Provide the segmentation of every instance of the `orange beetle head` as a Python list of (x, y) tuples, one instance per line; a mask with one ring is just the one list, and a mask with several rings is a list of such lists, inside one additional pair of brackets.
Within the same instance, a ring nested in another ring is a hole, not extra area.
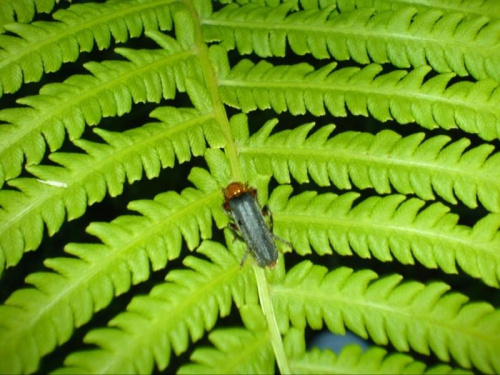
[(224, 208), (228, 211), (230, 210), (229, 201), (234, 198), (238, 197), (246, 193), (250, 193), (252, 196), (256, 197), (257, 192), (254, 188), (250, 187), (246, 184), (239, 182), (231, 182), (223, 191), (225, 200), (224, 203)]

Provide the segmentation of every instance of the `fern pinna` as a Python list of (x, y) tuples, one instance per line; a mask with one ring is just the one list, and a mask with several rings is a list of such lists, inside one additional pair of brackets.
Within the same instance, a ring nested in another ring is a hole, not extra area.
[[(500, 155), (496, 149), (500, 135), (500, 3), (495, 0), (465, 1), (303, 0), (113, 0), (104, 1), (4, 0), (0, 3), (0, 293), (0, 373), (148, 373), (156, 371), (188, 373), (500, 373)], [(293, 246), (278, 246), (281, 251), (276, 269), (260, 269), (252, 258), (239, 265), (247, 247), (226, 228), (231, 221), (222, 208), (222, 189), (235, 180), (256, 188), (260, 205), (268, 204), (273, 214), (274, 232)], [(338, 350), (313, 345), (320, 330), (343, 336), (348, 330), (366, 341), (367, 350), (355, 343)]]

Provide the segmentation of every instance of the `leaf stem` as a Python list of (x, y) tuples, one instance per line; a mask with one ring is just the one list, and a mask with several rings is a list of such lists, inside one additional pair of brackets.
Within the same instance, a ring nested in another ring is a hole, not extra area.
[(269, 293), (268, 283), (263, 269), (255, 265), (254, 269), (258, 290), (260, 303), (269, 328), (271, 339), (271, 343), (279, 369), (281, 374), (289, 374), (291, 373), (286, 355), (284, 350), (283, 343), (277, 324), (271, 299)]
[(191, 17), (194, 21), (194, 31), (196, 49), (207, 87), (213, 106), (213, 111), (216, 122), (219, 124), (226, 140), (225, 152), (228, 159), (231, 170), (231, 174), (234, 181), (243, 181), (243, 176), (239, 160), (236, 144), (232, 134), (229, 122), (225, 108), (220, 96), (219, 87), (219, 82), (211, 64), (208, 54), (208, 47), (205, 42), (202, 35), (200, 18), (193, 4), (192, 0), (182, 0), (189, 12)]

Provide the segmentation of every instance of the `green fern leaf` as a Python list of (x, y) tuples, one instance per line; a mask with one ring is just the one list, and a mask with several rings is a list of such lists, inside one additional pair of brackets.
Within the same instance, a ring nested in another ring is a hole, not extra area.
[(39, 81), (43, 73), (58, 71), (63, 63), (76, 61), (80, 53), (91, 51), (95, 44), (100, 49), (109, 48), (112, 38), (117, 42), (126, 42), (129, 37), (137, 37), (146, 29), (170, 30), (172, 26), (170, 11), (170, 5), (175, 1), (169, 0), (148, 1), (144, 0), (127, 0), (102, 3), (76, 4), (65, 10), (61, 10), (52, 15), (57, 22), (40, 21), (29, 24), (15, 23), (4, 26), (6, 30), (16, 36), (0, 36), (0, 48), (0, 94), (16, 92), (23, 83)]
[(168, 192), (157, 196), (154, 201), (147, 200), (131, 202), (128, 207), (144, 216), (122, 216), (109, 223), (92, 223), (86, 230), (100, 239), (104, 244), (68, 244), (65, 250), (75, 257), (47, 259), (44, 264), (55, 272), (30, 274), (25, 280), (35, 288), (17, 290), (0, 309), (0, 352), (0, 373), (32, 372), (36, 370), (41, 357), (69, 339), (75, 327), (83, 325), (91, 318), (93, 313), (106, 307), (115, 296), (128, 291), (131, 286), (147, 279), (151, 271), (165, 268), (167, 261), (179, 257), (183, 238), (191, 250), (199, 245), (201, 238), (211, 238), (212, 216), (219, 226), (228, 221), (220, 208), (222, 197), (218, 185), (205, 170), (195, 169), (190, 177), (200, 190), (189, 188), (180, 193)]
[(393, 195), (382, 197), (372, 197), (352, 206), (359, 195), (352, 192), (339, 196), (332, 194), (318, 195), (314, 192), (305, 192), (289, 199), (292, 187), (283, 186), (276, 189), (268, 202), (273, 211), (277, 234), (290, 240), (300, 255), (311, 253), (311, 247), (319, 254), (331, 254), (333, 250), (342, 255), (350, 255), (354, 253), (363, 258), (374, 257), (381, 261), (392, 261), (394, 256), (402, 264), (414, 264), (415, 260), (429, 268), (439, 268), (448, 273), (457, 273), (456, 263), (469, 275), (480, 279), (488, 285), (498, 287), (500, 276), (500, 261), (497, 249), (500, 245), (500, 236), (497, 231), (500, 224), (500, 215), (490, 214), (479, 221), (472, 228), (456, 224), (459, 216), (449, 213), (449, 208), (440, 203), (434, 203), (423, 209), (424, 202), (415, 198), (405, 200), (405, 196)]
[(172, 349), (178, 355), (186, 351), (190, 339), (195, 342), (202, 337), (205, 330), (210, 330), (216, 323), (218, 316), (225, 316), (229, 314), (233, 300), (240, 309), (244, 304), (257, 302), (257, 293), (250, 266), (241, 271), (239, 264), (242, 253), (234, 254), (230, 253), (219, 244), (206, 241), (196, 251), (209, 258), (211, 262), (194, 257), (187, 257), (183, 263), (188, 269), (177, 270), (169, 272), (164, 283), (153, 288), (148, 296), (138, 296), (133, 299), (126, 311), (118, 315), (110, 321), (109, 327), (91, 330), (83, 341), (89, 344), (99, 345), (100, 349), (72, 353), (66, 360), (64, 368), (57, 372), (72, 373), (150, 373), (155, 363), (161, 371), (169, 364)]
[(54, 7), (55, 3), (59, 2), (59, 0), (3, 0), (0, 4), (0, 32), (5, 32), (4, 26), (17, 20), (17, 22), (26, 23), (32, 21), (36, 13), (49, 13)]
[[(500, 8), (499, 3), (494, 0), (474, 0), (468, 1), (454, 0), (456, 1), (440, 0), (432, 1), (431, 3), (414, 1), (409, 2), (405, 0), (397, 0), (389, 3), (383, 0), (337, 0), (337, 5), (340, 10), (344, 12), (354, 10), (355, 8), (366, 7), (374, 7), (377, 9), (390, 9), (396, 7), (405, 7), (410, 3), (411, 5), (420, 9), (434, 9), (441, 10), (445, 12), (460, 12), (466, 14), (483, 16), (493, 18), (500, 18)], [(320, 5), (322, 3), (328, 4), (330, 1), (319, 0)]]
[(441, 128), (446, 129), (459, 128), (466, 132), (476, 134), (487, 140), (498, 139), (500, 135), (500, 98), (497, 81), (484, 80), (476, 83), (462, 82), (446, 87), (452, 76), (448, 74), (438, 75), (423, 82), (430, 68), (424, 66), (407, 73), (401, 70), (381, 75), (382, 67), (373, 64), (363, 68), (346, 68), (334, 71), (335, 63), (329, 64), (317, 70), (305, 63), (289, 66), (274, 66), (264, 61), (254, 64), (248, 60), (242, 60), (230, 72), (224, 56), (214, 51), (213, 59), (219, 66), (222, 97), (225, 103), (246, 112), (257, 110), (273, 109), (277, 113), (289, 110), (294, 116), (309, 112), (315, 116), (324, 116), (325, 108), (334, 116), (346, 117), (348, 109), (353, 115), (372, 116), (381, 121), (395, 120), (402, 124), (415, 122), (427, 129)]
[(391, 1), (381, 0), (218, 0), (222, 4), (236, 3), (241, 5), (252, 4), (274, 8), (279, 6), (283, 3), (292, 4), (296, 7), (299, 6), (305, 10), (314, 9), (314, 10), (327, 8), (335, 5), (340, 12), (347, 12), (363, 8), (373, 8), (379, 10), (387, 10), (403, 8), (409, 5), (420, 10), (430, 10), (428, 9), (440, 10), (444, 12), (458, 12), (474, 16), (483, 16), (491, 18), (500, 18), (500, 4), (495, 0), (470, 0), (466, 1), (458, 0), (436, 0), (431, 2), (423, 1), (393, 0)]
[(335, 373), (342, 374), (435, 374), (459, 374), (470, 373), (462, 369), (456, 369), (444, 364), (434, 366), (429, 368), (423, 363), (403, 354), (390, 354), (385, 350), (379, 347), (371, 346), (364, 352), (360, 346), (352, 344), (344, 347), (338, 355), (327, 349), (322, 350), (318, 348), (313, 348), (306, 352), (306, 347), (303, 332), (296, 328), (291, 328), (285, 337), (284, 341), (285, 347), (291, 358), (291, 365), (293, 373), (308, 374), (331, 374)]
[(462, 367), (469, 368), (473, 365), (482, 371), (488, 373), (497, 373), (500, 369), (500, 360), (497, 349), (500, 342), (500, 313), (485, 303), (467, 303), (467, 297), (458, 293), (445, 293), (449, 288), (445, 283), (433, 282), (426, 285), (416, 282), (401, 283), (402, 276), (394, 275), (378, 278), (374, 272), (368, 270), (355, 272), (347, 268), (340, 268), (329, 273), (325, 267), (318, 266), (306, 261), (291, 269), (282, 281), (273, 285), (273, 299), (277, 318), (282, 332), (288, 331), (289, 321), (297, 328), (303, 329), (306, 324), (316, 329), (320, 329), (324, 321), (331, 332), (344, 335), (346, 327), (361, 337), (370, 338), (379, 345), (386, 345), (390, 342), (398, 351), (407, 351), (411, 348), (416, 351), (428, 355), (431, 351), (442, 361), (456, 360)]
[(491, 33), (499, 29), (500, 23), (490, 21), (485, 17), (472, 17), (459, 13), (445, 13), (436, 10), (419, 12), (413, 7), (402, 8), (395, 11), (380, 12), (372, 8), (363, 8), (342, 14), (335, 14), (335, 6), (331, 5), (320, 10), (310, 10), (289, 13), (294, 6), (293, 2), (286, 2), (280, 7), (273, 9), (252, 4), (240, 7), (234, 3), (211, 15), (210, 19), (204, 20), (204, 31), (207, 41), (220, 40), (227, 49), (237, 48), (240, 54), (256, 53), (260, 57), (285, 56), (287, 41), (293, 53), (298, 55), (311, 54), (317, 59), (353, 60), (361, 64), (377, 63), (382, 64), (389, 62), (400, 68), (417, 67), (428, 64), (439, 72), (454, 72), (461, 76), (471, 75), (477, 79), (491, 78), (500, 80), (500, 49), (496, 40), (490, 38)]
[[(430, 9), (440, 10), (444, 12), (458, 12), (474, 16), (475, 15), (483, 16), (493, 18), (500, 18), (500, 6), (498, 2), (494, 0), (473, 0), (467, 1), (455, 0), (451, 1), (447, 0), (437, 0), (430, 2), (424, 2), (401, 0), (397, 0), (389, 2), (382, 0), (336, 0), (335, 2), (338, 8), (342, 12), (346, 12), (354, 10), (358, 8), (374, 8), (380, 10), (392, 9), (406, 7), (409, 3), (413, 7), (423, 10)], [(330, 0), (302, 0), (301, 5), (306, 9), (312, 8), (314, 9), (327, 7), (332, 4)]]
[[(50, 236), (58, 231), (65, 219), (72, 220), (84, 214), (87, 206), (101, 201), (107, 193), (113, 197), (121, 194), (126, 180), (130, 183), (141, 179), (143, 174), (150, 179), (158, 176), (162, 168), (173, 167), (176, 158), (181, 163), (191, 160), (191, 155), (200, 156), (206, 152), (206, 142), (215, 149), (224, 145), (224, 139), (211, 113), (203, 113), (195, 109), (186, 108), (160, 107), (152, 112), (151, 116), (161, 121), (120, 133), (96, 129), (97, 133), (105, 140), (106, 144), (91, 142), (81, 139), (73, 142), (87, 153), (85, 154), (52, 153), (50, 159), (62, 166), (32, 166), (27, 169), (39, 179), (23, 178), (9, 181), (9, 185), (19, 190), (0, 190), (0, 252), (4, 261), (0, 265), (0, 274), (5, 266), (9, 267), (17, 264), (24, 252), (36, 249), (42, 239), (45, 223)], [(64, 188), (53, 186), (54, 182), (63, 184)]]
[(7, 109), (0, 111), (0, 119), (10, 124), (0, 126), (0, 164), (4, 171), (5, 178), (9, 179), (17, 176), (21, 173), (23, 159), (28, 165), (40, 163), (45, 151), (45, 139), (53, 152), (60, 148), (64, 140), (66, 129), (71, 140), (79, 138), (87, 125), (96, 125), (105, 117), (120, 116), (131, 111), (132, 103), (147, 102), (158, 102), (163, 98), (174, 98), (177, 90), (186, 91), (185, 77), (202, 80), (199, 74), (199, 65), (191, 50), (182, 50), (183, 46), (167, 36), (150, 33), (152, 37), (170, 46), (170, 50), (142, 50), (117, 49), (115, 50), (130, 61), (108, 61), (101, 63), (88, 63), (84, 66), (93, 74), (72, 76), (63, 83), (47, 85), (40, 91), (40, 95), (21, 99), (17, 101), (27, 107)]
[[(34, 179), (21, 178), (11, 181), (9, 185), (17, 190), (4, 189), (0, 191), (0, 276), (5, 267), (15, 266), (20, 260), (24, 252), (38, 248), (42, 240), (45, 224), (50, 235), (54, 234), (63, 223), (65, 215), (65, 208), (63, 202), (53, 197), (62, 191), (60, 187), (41, 183)], [(71, 208), (72, 214), (81, 215), (84, 211), (79, 204), (80, 200), (73, 198)], [(45, 198), (46, 204), (38, 206), (39, 197)]]
[(240, 308), (241, 316), (245, 325), (249, 329), (231, 328), (215, 330), (209, 334), (209, 339), (216, 348), (197, 348), (191, 356), (191, 359), (194, 363), (182, 366), (179, 370), (179, 374), (211, 374), (215, 373), (224, 374), (267, 374), (274, 373), (274, 358), (269, 341), (269, 336), (265, 324), (256, 325), (255, 322), (264, 322), (265, 319), (258, 305), (247, 305)]
[(424, 133), (416, 133), (404, 138), (392, 131), (384, 130), (375, 135), (359, 132), (343, 132), (328, 140), (335, 126), (323, 126), (316, 132), (307, 136), (315, 124), (306, 124), (293, 129), (270, 135), (277, 123), (276, 119), (269, 121), (249, 138), (247, 117), (243, 115), (234, 117), (231, 121), (232, 130), (239, 147), (242, 165), (249, 175), (256, 172), (265, 175), (273, 175), (281, 185), (290, 183), (290, 176), (300, 183), (309, 183), (311, 178), (319, 186), (328, 186), (331, 182), (340, 189), (351, 189), (353, 185), (360, 189), (373, 188), (380, 194), (390, 193), (392, 188), (403, 194), (415, 194), (425, 200), (435, 199), (435, 194), (456, 205), (458, 199), (471, 208), (477, 207), (477, 198), (489, 211), (500, 212), (500, 181), (499, 154), (492, 154), (493, 146), (484, 144), (466, 151), (471, 141), (464, 139), (451, 143), (448, 136), (437, 136), (424, 140)]
[[(0, 0), (0, 241), (0, 373), (48, 373), (61, 366), (57, 373), (106, 373), (191, 372), (249, 372), (298, 371), (454, 373), (464, 368), (483, 373), (500, 373), (498, 294), (499, 290), (500, 192), (497, 141), (500, 137), (500, 79), (484, 78), (500, 76), (499, 46), (500, 6), (496, 0), (233, 0), (111, 0), (64, 2), (57, 0)], [(234, 180), (255, 188), (259, 205), (269, 204), (275, 215), (273, 233), (294, 244), (272, 270), (255, 267), (251, 256), (240, 266), (247, 245), (227, 229), (225, 239), (213, 230), (232, 224), (222, 208), (224, 188)], [(380, 346), (362, 353), (356, 346), (337, 353), (305, 347), (312, 332), (325, 325), (336, 334), (348, 329)], [(435, 271), (414, 274), (428, 284), (406, 280), (406, 275), (377, 275), (371, 271), (342, 268), (344, 262), (357, 266), (356, 258), (369, 268), (385, 261), (383, 268), (419, 263)], [(85, 228), (95, 240), (78, 244)], [(278, 64), (282, 55), (290, 65), (270, 65), (263, 56)], [(291, 198), (290, 182), (303, 192)], [(101, 211), (115, 218), (101, 223)], [(338, 196), (332, 190), (354, 190)], [(165, 192), (150, 200), (153, 190)], [(466, 285), (467, 296), (456, 293)], [(209, 172), (192, 165), (208, 165)], [(382, 129), (405, 124), (395, 131)], [(64, 222), (81, 217), (69, 226)]]

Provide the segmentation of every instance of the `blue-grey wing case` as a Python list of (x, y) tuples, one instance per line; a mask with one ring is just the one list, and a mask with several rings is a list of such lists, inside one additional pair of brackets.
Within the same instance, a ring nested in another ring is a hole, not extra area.
[(245, 193), (240, 196), (232, 198), (229, 203), (232, 215), (241, 234), (248, 247), (252, 252), (259, 266), (272, 268), (276, 263), (278, 257), (278, 253), (273, 236), (268, 227), (265, 221), (261, 210), (257, 203), (256, 199), (249, 193)]

